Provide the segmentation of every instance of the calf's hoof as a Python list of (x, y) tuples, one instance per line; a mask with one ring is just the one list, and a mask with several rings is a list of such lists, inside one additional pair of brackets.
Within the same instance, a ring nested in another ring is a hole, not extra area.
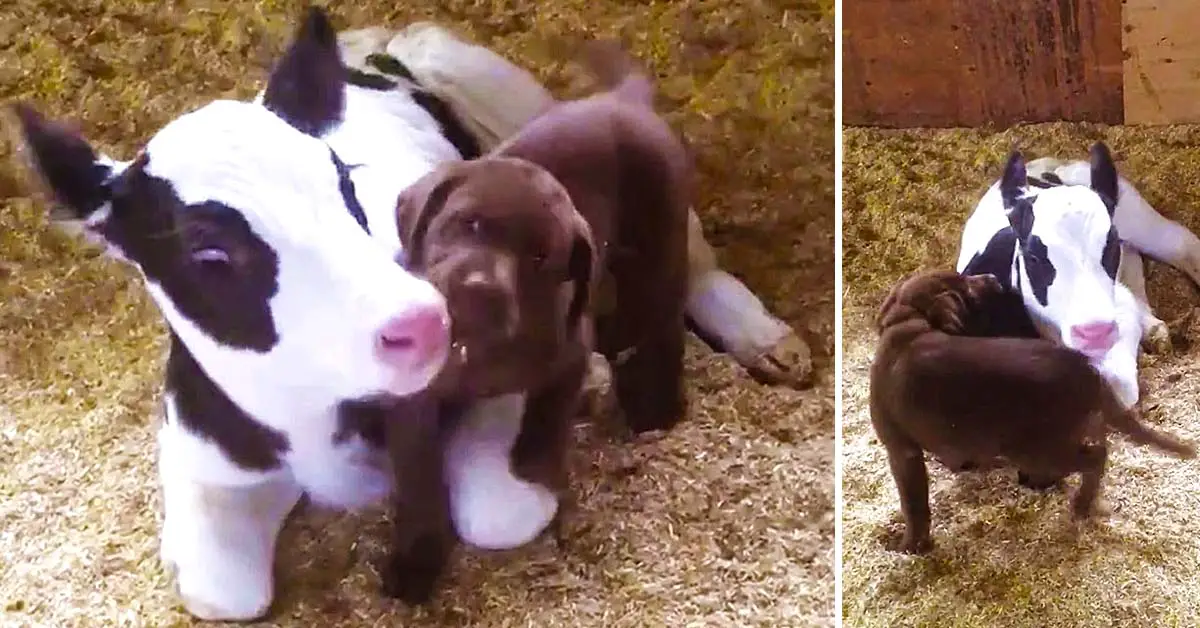
[(1145, 328), (1141, 341), (1142, 348), (1148, 353), (1164, 355), (1169, 354), (1173, 351), (1173, 347), (1170, 337), (1169, 327), (1161, 320), (1157, 320)]
[(779, 340), (759, 354), (742, 360), (745, 367), (754, 378), (763, 383), (771, 385), (783, 385), (798, 389), (807, 388), (812, 382), (813, 368), (810, 348), (795, 332), (789, 329)]
[(198, 619), (205, 621), (248, 622), (261, 619), (267, 615), (273, 600), (271, 586), (255, 586), (261, 583), (225, 581), (192, 572), (179, 570), (178, 565), (164, 558), (164, 567), (174, 576), (176, 594), (187, 612)]

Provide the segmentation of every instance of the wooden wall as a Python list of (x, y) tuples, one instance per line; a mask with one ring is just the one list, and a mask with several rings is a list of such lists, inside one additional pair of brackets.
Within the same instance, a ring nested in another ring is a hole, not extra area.
[(1195, 0), (1125, 0), (1124, 22), (1125, 54), (1124, 94), (1125, 124), (1200, 123), (1200, 3)]
[[(1126, 70), (1122, 47), (1122, 0), (847, 0), (843, 2), (843, 121), (848, 125), (903, 127), (977, 126), (1063, 120), (1122, 124), (1127, 101), (1139, 98), (1167, 103), (1183, 96), (1165, 87), (1124, 95)], [(1172, 19), (1188, 23), (1176, 28), (1200, 31), (1200, 4), (1197, 0), (1128, 0), (1131, 14), (1142, 11), (1155, 16), (1133, 30), (1149, 40), (1165, 30)], [(1155, 64), (1167, 55), (1190, 56), (1200, 63), (1200, 32), (1191, 41), (1145, 49), (1138, 64)], [(1148, 72), (1163, 85), (1179, 85), (1183, 79), (1176, 68)], [(1192, 7), (1186, 20), (1176, 11), (1174, 18), (1147, 6), (1164, 4)], [(1200, 113), (1200, 100), (1193, 109)]]

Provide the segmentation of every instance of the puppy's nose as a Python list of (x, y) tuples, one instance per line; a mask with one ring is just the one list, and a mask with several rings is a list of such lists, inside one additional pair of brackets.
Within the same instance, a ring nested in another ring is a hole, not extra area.
[(1105, 353), (1115, 345), (1118, 329), (1115, 321), (1096, 321), (1072, 326), (1070, 330), (1076, 349), (1091, 353)]
[(448, 349), (450, 341), (450, 331), (448, 318), (444, 309), (433, 305), (415, 307), (391, 318), (378, 330), (376, 344), (376, 353), (380, 360), (392, 366), (403, 368), (421, 367)]
[(510, 326), (509, 298), (505, 290), (495, 282), (486, 277), (483, 273), (471, 273), (464, 278), (459, 293), (461, 299), (455, 299), (456, 319), (464, 319), (475, 321), (479, 327), (477, 331), (492, 334), (503, 334), (508, 335)]

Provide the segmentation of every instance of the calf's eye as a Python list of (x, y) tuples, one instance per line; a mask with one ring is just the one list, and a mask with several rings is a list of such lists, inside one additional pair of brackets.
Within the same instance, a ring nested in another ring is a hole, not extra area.
[(195, 263), (207, 268), (213, 268), (226, 267), (230, 265), (231, 261), (227, 251), (217, 247), (203, 247), (195, 249), (191, 253), (191, 260)]

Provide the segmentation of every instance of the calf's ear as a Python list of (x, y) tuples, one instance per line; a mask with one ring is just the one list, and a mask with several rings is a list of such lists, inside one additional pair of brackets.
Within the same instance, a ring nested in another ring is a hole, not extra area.
[(419, 179), (403, 191), (397, 199), (396, 212), (397, 227), (401, 243), (401, 250), (397, 255), (397, 262), (410, 271), (417, 272), (423, 270), (425, 259), (426, 235), (434, 218), (443, 211), (450, 195), (462, 183), (463, 178), (452, 163), (442, 165)]
[(1091, 188), (1103, 197), (1111, 217), (1114, 212), (1118, 194), (1118, 175), (1109, 148), (1102, 142), (1097, 142), (1090, 148)]
[(48, 120), (27, 103), (16, 103), (11, 107), (20, 136), (20, 149), (26, 156), (30, 166), (55, 204), (49, 215), (53, 222), (66, 225), (82, 225), (85, 230), (98, 231), (108, 214), (107, 208), (112, 195), (108, 182), (113, 175), (115, 164), (113, 160), (96, 152), (86, 139), (63, 124)]
[(325, 11), (318, 7), (309, 7), (288, 48), (271, 72), (263, 96), (263, 105), (299, 131), (315, 137), (323, 134), (341, 121), (344, 107), (346, 70), (341, 60), (336, 33)]
[(1000, 191), (1006, 208), (1011, 207), (1020, 199), (1028, 185), (1025, 160), (1019, 151), (1014, 149), (1010, 154), (1006, 162), (1000, 183)]

